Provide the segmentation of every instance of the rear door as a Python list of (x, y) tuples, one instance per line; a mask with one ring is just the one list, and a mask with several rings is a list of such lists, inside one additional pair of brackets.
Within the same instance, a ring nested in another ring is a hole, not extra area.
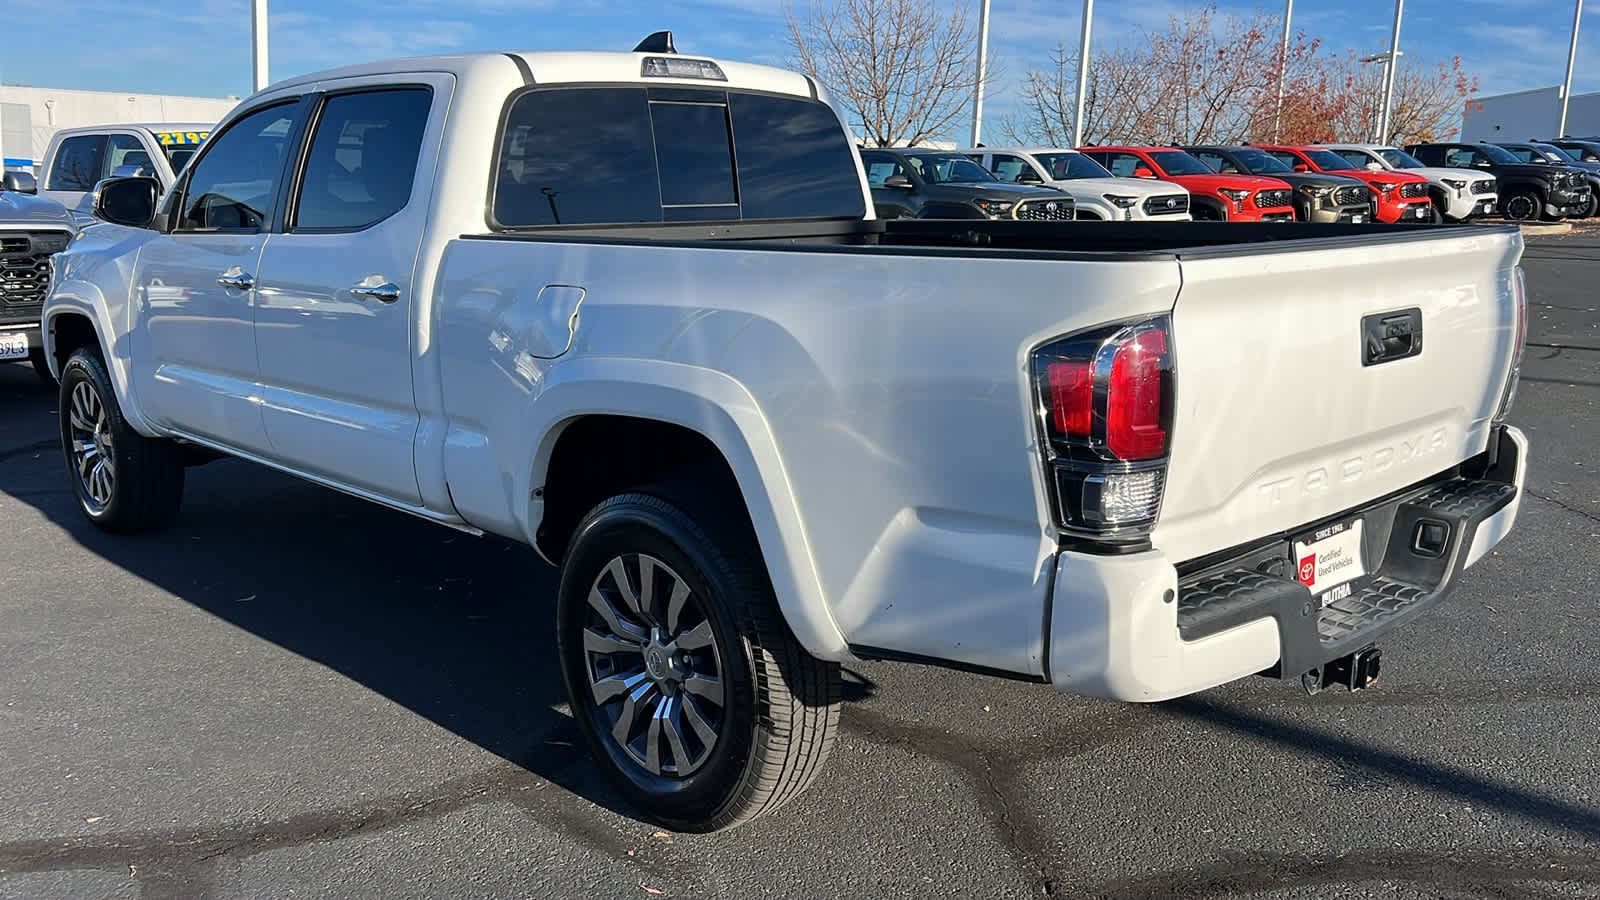
[[(1323, 239), (1316, 249), (1251, 247), (1180, 255), (1182, 285), (1172, 318), (1177, 397), (1168, 483), (1155, 545), (1180, 561), (1313, 523), (1423, 480), (1483, 450), (1509, 369), (1516, 325), (1513, 293), (1521, 242), (1516, 233), (1497, 230), (1469, 235), (1415, 236), (1401, 240)], [(1394, 339), (1373, 349), (1368, 327), (1377, 326)]]
[(307, 152), (291, 187), (284, 232), (275, 236), (261, 258), (255, 328), (263, 421), (276, 458), (290, 466), (405, 503), (421, 504), (412, 451), (419, 417), (413, 391), (412, 362), (417, 339), (412, 327), (417, 290), (415, 271), (428, 210), (443, 121), (453, 81), (449, 75), (406, 76), (408, 83), (354, 86), (326, 93), (312, 114)]

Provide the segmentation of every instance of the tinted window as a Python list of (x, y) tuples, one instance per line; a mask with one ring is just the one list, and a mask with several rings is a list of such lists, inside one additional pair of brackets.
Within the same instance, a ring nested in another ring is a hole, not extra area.
[(1308, 149), (1305, 154), (1313, 166), (1324, 171), (1345, 171), (1351, 168), (1350, 163), (1342, 157), (1330, 151), (1321, 149)]
[(1304, 162), (1296, 155), (1287, 151), (1265, 151), (1272, 157), (1292, 169), (1296, 165), (1304, 165)]
[(1220, 154), (1215, 152), (1198, 151), (1190, 151), (1193, 156), (1201, 161), (1214, 171), (1221, 173), (1237, 173), (1237, 169)]
[(1517, 158), (1502, 148), (1489, 144), (1484, 144), (1477, 147), (1477, 151), (1495, 163), (1506, 164), (1517, 163)]
[(59, 146), (46, 189), (68, 191), (91, 191), (102, 171), (105, 137), (101, 135), (82, 135), (65, 139)]
[(509, 112), (501, 145), (492, 219), (501, 226), (515, 227), (560, 224), (598, 224), (661, 221), (660, 193), (644, 88), (533, 90), (516, 100)]
[[(1458, 164), (1446, 160), (1444, 149), (1437, 147), (1417, 147), (1413, 155), (1425, 164), (1433, 166), (1455, 166)], [(1452, 155), (1458, 151), (1451, 151)]]
[(1170, 175), (1199, 175), (1212, 174), (1210, 170), (1187, 153), (1180, 151), (1158, 151), (1150, 152), (1151, 157), (1163, 171)]
[(823, 103), (795, 98), (733, 93), (728, 97), (735, 135), (740, 199), (743, 218), (812, 217), (863, 217), (865, 208), (854, 156), (835, 112)]
[(1247, 174), (1265, 175), (1292, 171), (1291, 167), (1265, 152), (1259, 149), (1246, 147), (1236, 150), (1233, 155), (1246, 169)]
[(141, 141), (132, 135), (113, 134), (108, 136), (107, 145), (107, 164), (106, 173), (111, 176), (138, 175), (154, 177), (156, 173), (152, 159)]
[(1531, 150), (1524, 148), (1513, 148), (1508, 151), (1518, 160), (1525, 163), (1532, 162), (1544, 163), (1543, 159), (1535, 155)]
[(429, 90), (413, 88), (338, 95), (329, 98), (318, 120), (299, 193), (294, 226), (298, 229), (359, 229), (380, 221), (401, 210), (410, 199), (423, 134), (432, 100)]
[[(651, 102), (650, 107), (654, 132), (664, 138), (655, 142), (660, 182), (660, 197), (663, 207), (723, 205), (728, 206), (736, 204), (727, 110), (724, 105), (704, 103)], [(733, 213), (723, 211), (723, 216), (736, 217)]]
[(260, 229), (268, 222), (279, 182), (282, 160), (295, 108), (294, 103), (286, 103), (253, 112), (238, 120), (209, 146), (207, 152), (195, 162), (186, 191), (177, 227), (184, 229)]
[(998, 180), (992, 173), (963, 156), (955, 154), (913, 154), (906, 157), (907, 164), (915, 169), (924, 181), (931, 183), (994, 183)]

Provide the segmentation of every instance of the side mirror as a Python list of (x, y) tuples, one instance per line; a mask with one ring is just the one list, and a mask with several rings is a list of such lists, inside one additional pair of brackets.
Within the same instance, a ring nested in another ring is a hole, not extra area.
[(1146, 167), (1141, 166), (1134, 169), (1133, 173), (1133, 177), (1140, 178), (1148, 178), (1153, 179), (1155, 176), (1153, 171)]
[(5, 171), (3, 177), (3, 184), (0, 184), (0, 189), (25, 194), (37, 194), (37, 182), (35, 177), (32, 173), (19, 171)]
[(97, 183), (94, 189), (91, 203), (92, 215), (107, 222), (140, 228), (151, 228), (154, 222), (159, 194), (159, 183), (153, 178), (138, 176), (126, 177), (108, 177)]
[(907, 189), (912, 189), (914, 186), (909, 177), (902, 175), (892, 175), (885, 179), (882, 186), (886, 188)]
[(1293, 171), (1297, 173), (1307, 173), (1310, 171), (1309, 166), (1304, 163), (1297, 163), (1293, 165)]
[(1380, 164), (1374, 161), (1370, 161), (1366, 164), (1365, 168), (1370, 171), (1383, 171), (1384, 167)]
[(1030, 169), (1022, 169), (1016, 177), (1015, 183), (1029, 185), (1038, 185), (1043, 183), (1043, 180), (1037, 173)]

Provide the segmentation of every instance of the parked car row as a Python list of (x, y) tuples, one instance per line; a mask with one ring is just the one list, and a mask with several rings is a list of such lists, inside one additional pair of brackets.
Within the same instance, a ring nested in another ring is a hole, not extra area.
[(1463, 222), (1496, 215), (1516, 221), (1600, 216), (1600, 141), (1565, 139), (1550, 142), (1410, 144), (1405, 149), (1380, 144), (1104, 146), (1074, 148), (984, 147), (948, 150), (872, 148), (861, 151), (880, 218), (1053, 219), (1145, 221)]

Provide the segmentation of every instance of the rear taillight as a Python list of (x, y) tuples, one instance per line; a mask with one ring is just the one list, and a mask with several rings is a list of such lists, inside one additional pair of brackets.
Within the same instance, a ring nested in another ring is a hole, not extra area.
[(1164, 485), (1174, 405), (1174, 388), (1169, 319), (1164, 317), (1112, 325), (1058, 339), (1034, 351), (1033, 369), (1057, 524), (1066, 531), (1104, 544), (1144, 543), (1159, 514)]
[(1523, 267), (1517, 266), (1513, 270), (1512, 289), (1515, 321), (1514, 330), (1514, 345), (1512, 349), (1511, 364), (1497, 411), (1493, 419), (1494, 424), (1503, 423), (1511, 410), (1520, 381), (1520, 371), (1524, 353), (1527, 323), (1527, 295)]

